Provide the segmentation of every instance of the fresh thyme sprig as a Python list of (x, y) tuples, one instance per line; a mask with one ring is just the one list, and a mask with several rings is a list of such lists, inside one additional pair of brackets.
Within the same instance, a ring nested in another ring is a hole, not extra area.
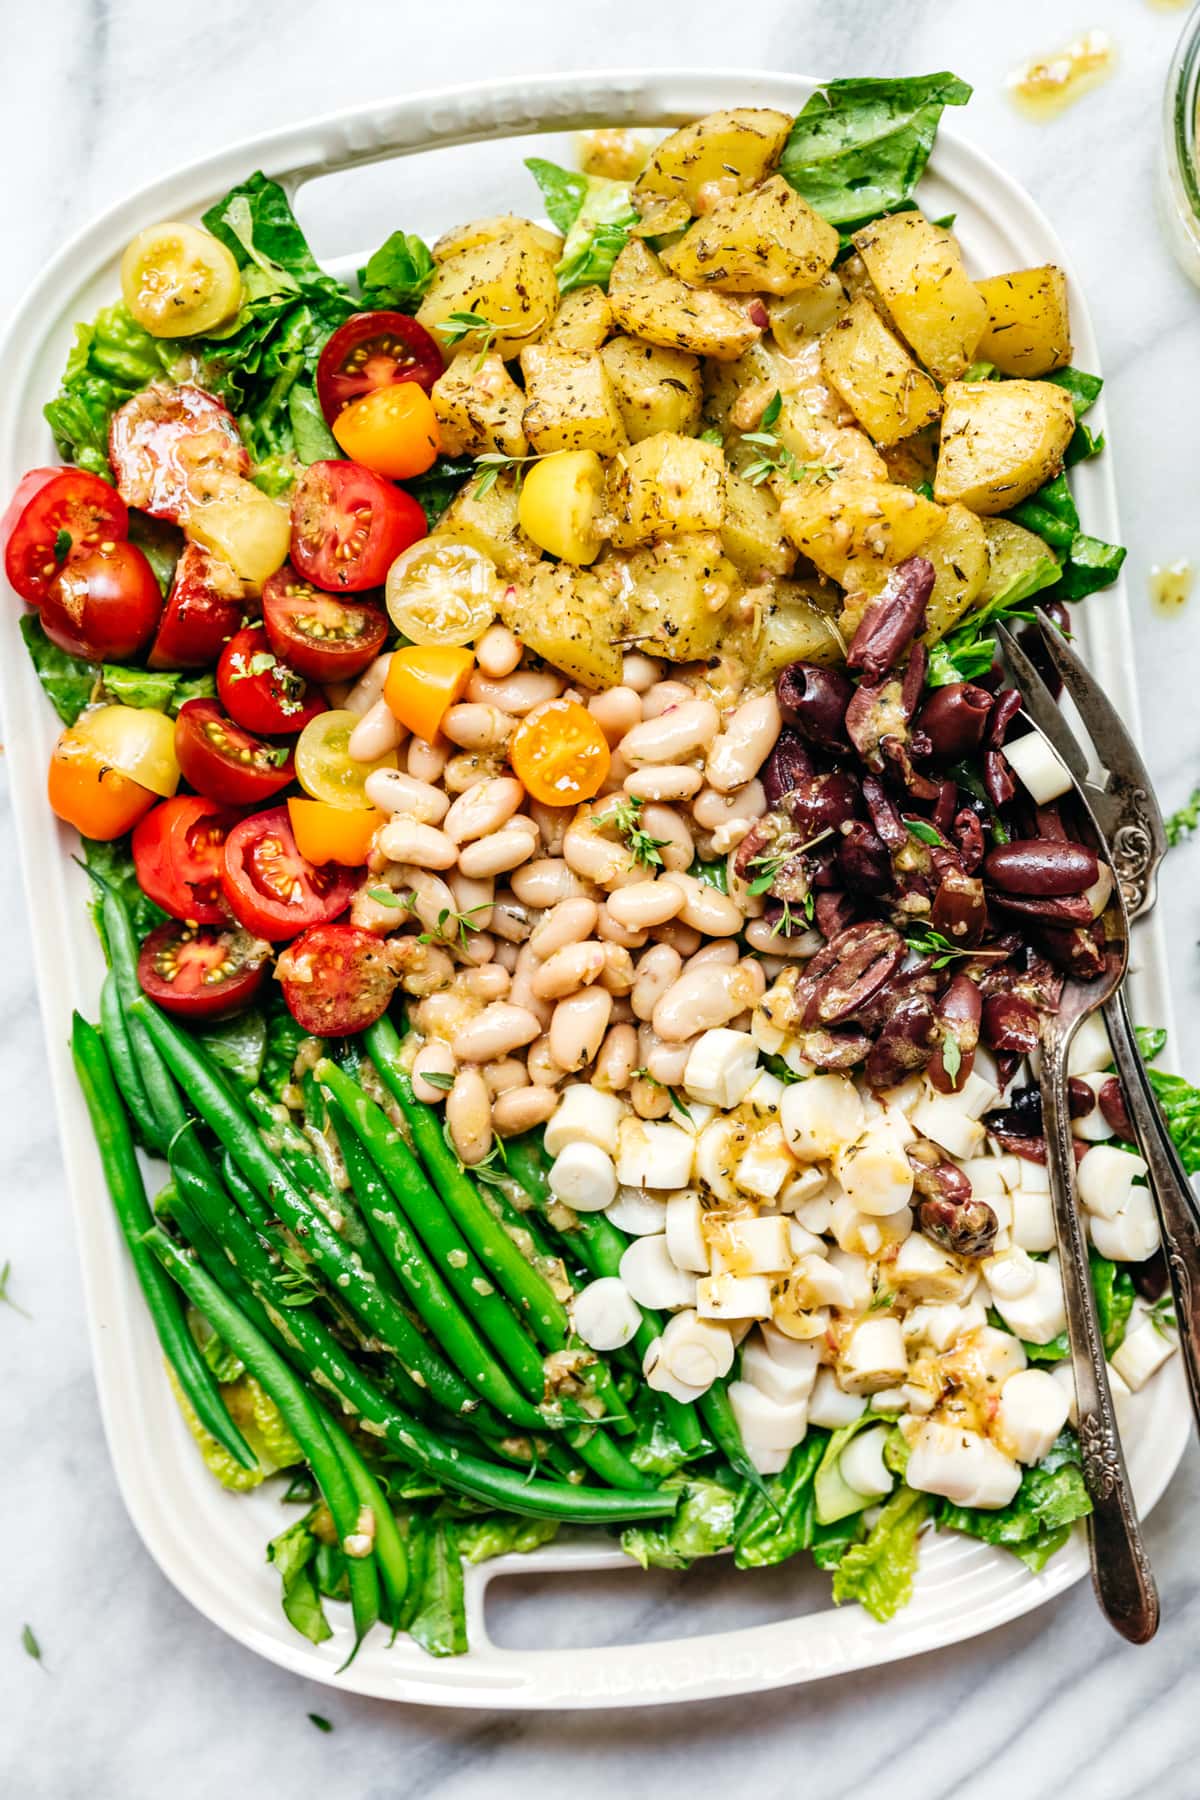
[(418, 943), (428, 944), (438, 941), (448, 941), (456, 936), (461, 947), (465, 951), (469, 942), (469, 933), (481, 930), (482, 926), (474, 922), (474, 915), (488, 908), (485, 903), (460, 913), (444, 907), (437, 915), (437, 929), (420, 934)]
[(8, 1285), (11, 1272), (11, 1261), (6, 1261), (0, 1272), (0, 1304), (4, 1304), (25, 1318), (29, 1319), (33, 1316), (15, 1301), (8, 1292)]
[(773, 428), (779, 419), (782, 407), (782, 395), (777, 389), (763, 412), (757, 430), (740, 434), (744, 442), (754, 445), (763, 453), (742, 470), (742, 477), (752, 485), (760, 485), (773, 475), (782, 475), (794, 483), (810, 477), (817, 480), (831, 479), (834, 471), (825, 464), (801, 464), (791, 450), (783, 444)]
[(1006, 957), (1010, 952), (1000, 949), (989, 950), (966, 946), (956, 946), (940, 931), (930, 928), (924, 928), (905, 934), (905, 940), (911, 950), (920, 955), (933, 956), (932, 969), (944, 968), (953, 958), (974, 959), (990, 959)]
[(478, 499), (484, 497), (495, 484), (501, 473), (510, 468), (516, 470), (515, 488), (519, 493), (524, 477), (524, 466), (540, 460), (538, 455), (519, 457), (497, 452), (480, 454), (474, 461), (478, 473), (474, 482), (473, 492)]
[(757, 896), (768, 892), (783, 867), (794, 858), (815, 847), (830, 837), (833, 832), (833, 827), (827, 827), (810, 839), (798, 845), (784, 844), (762, 852), (750, 859), (749, 868), (756, 868), (760, 871), (748, 885), (748, 894)]
[(647, 867), (663, 867), (663, 860), (660, 853), (670, 840), (653, 838), (641, 823), (643, 800), (633, 796), (620, 799), (606, 812), (596, 817), (596, 824), (611, 826), (623, 840), (636, 861)]

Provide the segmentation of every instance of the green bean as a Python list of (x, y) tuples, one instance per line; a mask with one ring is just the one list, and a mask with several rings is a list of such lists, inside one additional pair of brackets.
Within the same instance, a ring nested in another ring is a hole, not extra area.
[(159, 1125), (146, 1090), (123, 1013), (116, 978), (110, 969), (101, 987), (100, 1018), (101, 1030), (113, 1075), (140, 1139), (147, 1148), (161, 1152), (164, 1147)]
[(765, 1491), (763, 1479), (746, 1452), (732, 1407), (727, 1394), (725, 1380), (713, 1384), (696, 1404), (712, 1438), (734, 1472), (756, 1488)]
[(398, 1618), (405, 1602), (409, 1584), (409, 1563), (404, 1542), (385, 1494), (377, 1479), (363, 1459), (348, 1433), (334, 1420), (324, 1414), (323, 1421), (353, 1486), (361, 1509), (368, 1509), (372, 1520), (373, 1551), (390, 1604), (392, 1623)]
[(104, 1045), (98, 1033), (77, 1014), (73, 1015), (72, 1054), (98, 1146), (107, 1187), (161, 1346), (199, 1422), (245, 1470), (257, 1469), (257, 1460), (229, 1415), (216, 1382), (192, 1338), (179, 1297), (145, 1247), (142, 1236), (153, 1225), (127, 1115), (115, 1086)]

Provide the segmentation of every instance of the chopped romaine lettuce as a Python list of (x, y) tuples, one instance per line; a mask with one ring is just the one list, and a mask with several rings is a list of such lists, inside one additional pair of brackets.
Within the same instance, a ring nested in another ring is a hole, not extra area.
[(918, 1535), (934, 1504), (930, 1495), (902, 1486), (888, 1499), (865, 1540), (846, 1549), (835, 1570), (832, 1589), (835, 1604), (856, 1599), (873, 1618), (885, 1623), (910, 1600), (917, 1563)]
[(314, 1569), (319, 1540), (313, 1535), (312, 1526), (316, 1508), (267, 1543), (267, 1559), (277, 1568), (282, 1584), (282, 1609), (292, 1626), (312, 1643), (319, 1644), (333, 1635), (324, 1613)]
[(944, 1501), (938, 1514), (938, 1526), (965, 1532), (989, 1543), (1007, 1547), (1036, 1572), (1043, 1568), (1050, 1557), (1068, 1541), (1070, 1524), (1090, 1513), (1091, 1505), (1080, 1469), (1078, 1443), (1074, 1433), (1065, 1429), (1042, 1463), (1026, 1470), (1014, 1500), (1005, 1508), (994, 1510), (961, 1508)]
[(26, 611), (19, 619), (19, 628), (39, 679), (59, 718), (67, 725), (72, 725), (96, 694), (101, 672), (98, 665), (72, 656), (54, 644), (46, 635), (36, 612)]
[(391, 309), (414, 314), (434, 277), (436, 265), (428, 247), (419, 236), (398, 230), (392, 233), (359, 274), (362, 306), (368, 309)]
[(260, 1082), (267, 1048), (267, 1025), (259, 1007), (252, 1007), (232, 1018), (197, 1028), (196, 1034), (208, 1056), (234, 1077), (238, 1085), (253, 1089)]
[(791, 1455), (783, 1473), (771, 1481), (765, 1494), (756, 1495), (739, 1522), (735, 1542), (734, 1561), (740, 1569), (778, 1564), (812, 1545), (815, 1523), (814, 1477), (828, 1442), (828, 1434), (814, 1427)]
[(624, 247), (638, 216), (630, 201), (630, 183), (577, 174), (539, 157), (525, 160), (542, 193), (549, 219), (565, 238), (562, 257), (556, 271), (561, 292), (588, 285), (607, 286), (616, 258)]
[(739, 1495), (734, 1489), (713, 1478), (696, 1477), (662, 1484), (682, 1487), (682, 1498), (675, 1514), (664, 1527), (630, 1527), (621, 1533), (621, 1548), (643, 1567), (686, 1568), (697, 1557), (715, 1554), (729, 1547), (733, 1541)]
[(77, 324), (75, 342), (69, 354), (58, 394), (43, 410), (62, 455), (107, 481), (113, 480), (108, 455), (108, 427), (113, 413), (133, 394), (175, 366), (182, 346), (170, 340), (156, 339), (137, 324), (122, 302), (102, 310), (91, 324)]
[(457, 1526), (457, 1541), (460, 1554), (467, 1563), (476, 1564), (510, 1553), (526, 1554), (555, 1538), (560, 1528), (559, 1521), (524, 1517), (514, 1514), (495, 1512)]
[(830, 82), (810, 99), (797, 118), (780, 160), (780, 172), (825, 219), (848, 228), (911, 203), (914, 189), (925, 168), (945, 105), (964, 105), (971, 96), (972, 87), (947, 71), (929, 75), (895, 79), (850, 79)]

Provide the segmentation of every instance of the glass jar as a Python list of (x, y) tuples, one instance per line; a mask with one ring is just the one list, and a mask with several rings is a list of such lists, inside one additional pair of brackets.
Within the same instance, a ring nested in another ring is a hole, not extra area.
[(1178, 261), (1191, 280), (1200, 286), (1200, 5), (1195, 6), (1187, 18), (1170, 67), (1163, 106), (1160, 181), (1162, 204), (1168, 237)]

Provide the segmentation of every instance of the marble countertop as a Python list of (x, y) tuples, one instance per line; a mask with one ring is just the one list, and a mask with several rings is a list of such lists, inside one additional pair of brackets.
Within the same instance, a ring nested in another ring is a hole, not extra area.
[[(1192, 1449), (1146, 1531), (1164, 1598), (1164, 1626), (1152, 1647), (1134, 1652), (1105, 1631), (1085, 1586), (1013, 1625), (948, 1651), (843, 1681), (695, 1708), (527, 1717), (404, 1709), (309, 1685), (255, 1658), (190, 1609), (149, 1561), (116, 1492), (98, 1418), (14, 857), (1, 859), (0, 887), (8, 947), (0, 973), (3, 1203), (0, 1266), (11, 1260), (10, 1293), (33, 1317), (0, 1306), (0, 1787), (21, 1800), (202, 1800), (232, 1781), (243, 1794), (456, 1800), (565, 1783), (582, 1800), (630, 1789), (657, 1800), (688, 1779), (784, 1794), (816, 1776), (824, 1800), (865, 1795), (877, 1780), (898, 1800), (970, 1794), (973, 1800), (1190, 1796), (1200, 1723), (1188, 1676), (1200, 1646), (1195, 1510), (1200, 1501), (1200, 1460)], [(1182, 14), (1136, 0), (1091, 0), (1081, 9), (1010, 0), (1000, 14), (976, 0), (761, 0), (731, 28), (728, 3), (567, 6), (544, 0), (459, 0), (433, 30), (391, 0), (355, 0), (338, 11), (318, 0), (218, 0), (185, 11), (146, 0), (46, 0), (20, 11), (8, 0), (8, 68), (0, 143), (9, 177), (0, 189), (0, 319), (57, 244), (80, 223), (156, 173), (278, 123), (414, 88), (532, 70), (676, 63), (871, 75), (952, 67), (977, 87), (969, 112), (954, 122), (1032, 190), (1059, 229), (1088, 290), (1106, 367), (1110, 435), (1127, 543), (1147, 756), (1166, 808), (1180, 804), (1200, 775), (1194, 672), (1187, 657), (1200, 615), (1158, 616), (1146, 600), (1149, 566), (1200, 555), (1195, 509), (1196, 428), (1186, 398), (1200, 393), (1200, 300), (1170, 261), (1154, 215), (1161, 87)], [(685, 1629), (680, 1585), (661, 1577), (613, 1614), (611, 1577), (592, 1577), (573, 1603), (508, 1608), (509, 1642), (611, 1642), (615, 1619), (640, 1637)], [(1011, 65), (1092, 25), (1109, 29), (1120, 52), (1115, 77), (1052, 124), (1035, 126), (1010, 109), (1002, 82)], [(1181, 1034), (1174, 1061), (1200, 1070), (1200, 986), (1195, 889), (1200, 850), (1179, 850), (1162, 883)], [(40, 1667), (21, 1651), (26, 1621), (44, 1648)], [(336, 1727), (323, 1737), (306, 1720), (313, 1709)]]

